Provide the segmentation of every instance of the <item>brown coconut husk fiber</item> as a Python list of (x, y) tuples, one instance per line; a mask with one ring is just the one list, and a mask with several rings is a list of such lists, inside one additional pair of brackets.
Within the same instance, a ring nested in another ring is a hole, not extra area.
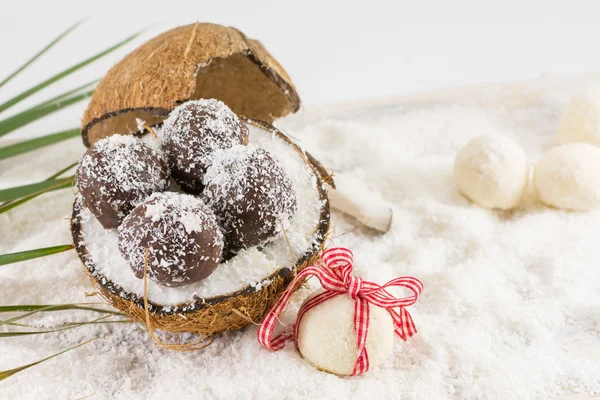
[(270, 122), (299, 109), (300, 99), (288, 74), (259, 41), (248, 38), (237, 29), (214, 24), (198, 23), (170, 30), (152, 39), (139, 47), (111, 68), (95, 90), (82, 121), (82, 137), (86, 146), (93, 145), (97, 140), (115, 133), (128, 134), (138, 132), (137, 117), (150, 125), (155, 125), (163, 121), (172, 109), (182, 102), (192, 99), (205, 98), (215, 98), (224, 102), (237, 114), (248, 118)]
[[(75, 199), (71, 223), (71, 232), (75, 248), (98, 293), (114, 307), (130, 316), (132, 320), (145, 324), (151, 332), (155, 329), (177, 332), (193, 332), (206, 338), (219, 333), (242, 328), (250, 324), (259, 324), (264, 316), (277, 300), (299, 270), (318, 261), (319, 256), (323, 249), (330, 229), (330, 211), (326, 191), (323, 187), (324, 178), (322, 169), (313, 164), (303, 151), (279, 130), (267, 123), (245, 120), (250, 124), (262, 128), (284, 140), (298, 152), (316, 176), (319, 195), (323, 203), (318, 224), (315, 228), (315, 239), (303, 255), (299, 255), (292, 266), (284, 266), (264, 279), (270, 279), (271, 283), (263, 285), (257, 292), (251, 285), (233, 293), (178, 305), (179, 311), (173, 311), (174, 307), (167, 307), (147, 301), (146, 297), (128, 292), (117, 283), (111, 281), (99, 273), (88, 251), (82, 232), (80, 213), (82, 205), (79, 199)], [(167, 348), (172, 345), (163, 343)]]
[(157, 338), (154, 331), (148, 306), (147, 291), (147, 285), (148, 279), (147, 275), (148, 263), (148, 248), (145, 251), (145, 256), (143, 272), (144, 290), (144, 311), (146, 326), (149, 334), (155, 343), (161, 347), (167, 348), (167, 349), (185, 352), (200, 350), (211, 345), (214, 340), (214, 335), (210, 335), (207, 337), (202, 336), (198, 341), (190, 343), (166, 343)]

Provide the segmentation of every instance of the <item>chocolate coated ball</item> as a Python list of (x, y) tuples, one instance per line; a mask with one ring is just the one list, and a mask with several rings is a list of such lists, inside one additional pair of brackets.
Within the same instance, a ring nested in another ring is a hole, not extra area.
[(136, 207), (120, 226), (118, 237), (119, 250), (138, 278), (143, 278), (147, 250), (147, 277), (164, 286), (177, 287), (197, 282), (208, 277), (222, 260), (223, 246), (223, 236), (219, 229), (214, 213), (198, 198), (181, 193), (166, 192), (154, 194), (141, 204)]
[(203, 195), (207, 204), (213, 209), (224, 232), (226, 249), (227, 254), (235, 253), (242, 249), (262, 244), (275, 237), (295, 214), (297, 207), (297, 201), (294, 185), (277, 160), (264, 149), (249, 145), (247, 146), (235, 146), (230, 149), (217, 151), (213, 155), (212, 163), (208, 169), (205, 178), (206, 187)]
[(207, 166), (207, 161), (211, 153), (219, 149), (226, 149), (238, 144), (247, 144), (248, 138), (248, 128), (229, 107), (222, 102), (214, 99), (204, 99), (200, 100), (187, 102), (174, 109), (163, 125), (161, 132), (163, 139), (163, 148), (174, 180), (188, 193), (197, 194), (201, 193), (203, 189), (203, 179)]
[(169, 184), (168, 179), (168, 169), (166, 164), (158, 153), (133, 136), (114, 135), (99, 141), (84, 154), (80, 161), (76, 171), (76, 184), (84, 205), (89, 208), (103, 226), (108, 229), (117, 228), (128, 213), (140, 202), (154, 192), (166, 190)]

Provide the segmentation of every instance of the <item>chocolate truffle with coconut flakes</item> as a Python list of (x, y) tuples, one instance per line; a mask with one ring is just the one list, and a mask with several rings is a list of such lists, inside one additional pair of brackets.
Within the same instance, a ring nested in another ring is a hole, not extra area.
[(133, 136), (114, 135), (99, 141), (84, 154), (79, 163), (76, 172), (76, 186), (82, 198), (83, 203), (106, 229), (117, 228), (128, 213), (140, 202), (154, 192), (166, 190), (169, 186), (167, 165), (157, 152)]
[(134, 209), (119, 228), (118, 241), (120, 253), (130, 266), (138, 278), (143, 278), (146, 261), (147, 261), (147, 277), (164, 286), (178, 287), (197, 282), (208, 277), (222, 260), (223, 246), (223, 236), (218, 226), (214, 213), (198, 198), (185, 194), (170, 192), (154, 194)]
[(236, 145), (247, 144), (248, 140), (248, 128), (229, 107), (219, 100), (211, 99), (203, 99), (185, 103), (174, 109), (163, 125), (161, 133), (163, 140), (163, 148), (174, 180), (188, 193), (197, 194), (201, 193), (204, 187), (203, 178), (206, 171), (208, 159), (211, 153), (219, 149), (226, 149)]
[(297, 209), (296, 193), (293, 183), (275, 158), (265, 150), (252, 145), (244, 146), (238, 145), (226, 150), (218, 150), (213, 154), (210, 165), (206, 173), (204, 182), (206, 186), (203, 196), (207, 204), (213, 209), (225, 235), (226, 257), (242, 249), (262, 244), (275, 237), (294, 215)]

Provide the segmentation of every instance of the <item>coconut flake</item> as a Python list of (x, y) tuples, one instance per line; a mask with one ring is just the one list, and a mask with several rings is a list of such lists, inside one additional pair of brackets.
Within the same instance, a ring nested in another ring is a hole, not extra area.
[(146, 128), (146, 121), (139, 118), (135, 118), (138, 130), (138, 132), (143, 133)]
[[(78, 171), (84, 172), (89, 176), (95, 176), (98, 181), (107, 183), (106, 187), (117, 186), (127, 191), (143, 193), (151, 193), (156, 189), (157, 181), (160, 186), (165, 186), (167, 182), (161, 175), (161, 171), (153, 164), (148, 164), (140, 161), (139, 153), (149, 148), (136, 137), (129, 135), (113, 135), (97, 142), (93, 147), (94, 151), (103, 155), (103, 159), (99, 160), (86, 154), (79, 160)], [(140, 179), (140, 172), (148, 172), (152, 179)], [(160, 158), (159, 154), (150, 148), (152, 155)], [(144, 200), (138, 197), (138, 201)]]
[(153, 192), (165, 190), (169, 185), (167, 168), (160, 154), (132, 135), (113, 135), (95, 143), (93, 147), (86, 152), (79, 162), (76, 174), (76, 185), (84, 198), (85, 204), (93, 209), (97, 216), (101, 218), (105, 215), (105, 222), (117, 219), (116, 214), (120, 220), (136, 205), (142, 201)]
[[(221, 101), (214, 99), (202, 99), (187, 102), (174, 109), (164, 123), (159, 135), (165, 144), (165, 150), (170, 163), (175, 164), (177, 168), (183, 169), (187, 172), (199, 165), (205, 164), (212, 151), (229, 148), (240, 143), (242, 124), (236, 114), (232, 112), (230, 108)], [(192, 148), (195, 150), (187, 154), (168, 152), (171, 147), (180, 148)], [(198, 111), (210, 117), (198, 115)]]
[[(259, 147), (250, 144), (246, 146), (238, 145), (226, 150), (217, 150), (211, 155), (208, 168), (204, 178), (205, 190), (203, 195), (209, 206), (213, 208), (225, 232), (240, 231), (235, 238), (236, 243), (253, 242), (249, 245), (254, 245), (274, 239), (282, 231), (282, 227), (295, 214), (297, 207), (296, 189), (293, 182), (273, 155)], [(260, 226), (256, 226), (253, 232), (249, 232), (243, 228), (250, 213), (260, 216)]]

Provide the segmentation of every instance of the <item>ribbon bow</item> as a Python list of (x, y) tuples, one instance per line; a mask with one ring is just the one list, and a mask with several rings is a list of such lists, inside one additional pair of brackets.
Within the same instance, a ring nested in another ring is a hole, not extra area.
[[(423, 284), (418, 279), (411, 277), (400, 277), (392, 280), (382, 286), (352, 275), (353, 265), (353, 254), (348, 248), (331, 248), (322, 254), (320, 266), (310, 266), (305, 268), (297, 275), (281, 297), (265, 317), (258, 330), (258, 342), (268, 348), (275, 351), (282, 349), (291, 339), (297, 340), (299, 323), (306, 312), (312, 308), (336, 296), (347, 293), (355, 302), (354, 315), (354, 325), (357, 335), (357, 345), (358, 349), (357, 358), (352, 375), (358, 375), (367, 371), (369, 367), (369, 360), (366, 345), (369, 322), (369, 304), (386, 309), (392, 317), (396, 334), (405, 341), (417, 332), (412, 318), (405, 308), (415, 303), (423, 289)], [(293, 292), (302, 281), (311, 276), (316, 276), (320, 282), (325, 291), (306, 302), (299, 311), (296, 323), (283, 332), (273, 337), (274, 328), (279, 317), (285, 309)], [(412, 291), (414, 295), (403, 298), (397, 298), (387, 291), (388, 287), (404, 287)]]

